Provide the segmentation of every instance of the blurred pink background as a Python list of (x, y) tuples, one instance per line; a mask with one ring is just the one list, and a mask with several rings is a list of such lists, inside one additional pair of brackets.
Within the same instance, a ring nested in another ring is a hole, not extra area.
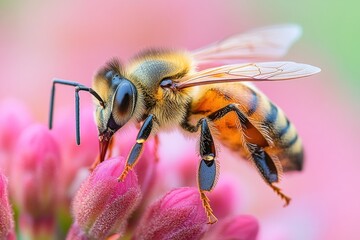
[[(331, 18), (328, 22), (312, 8), (307, 12), (305, 6), (292, 15), (296, 7), (282, 6), (281, 1), (272, 5), (256, 1), (249, 2), (239, 1), (164, 1), (109, 1), (105, 2), (81, 1), (0, 1), (0, 101), (9, 98), (19, 99), (27, 104), (38, 121), (47, 123), (47, 117), (51, 84), (54, 77), (78, 81), (90, 86), (93, 73), (106, 61), (115, 56), (125, 61), (140, 50), (149, 47), (164, 47), (194, 49), (233, 34), (254, 28), (280, 23), (298, 23), (304, 27), (304, 35), (284, 59), (307, 63), (323, 68), (319, 75), (298, 80), (257, 85), (277, 104), (284, 110), (297, 127), (305, 145), (306, 157), (305, 171), (298, 174), (285, 174), (281, 186), (293, 200), (289, 207), (283, 209), (281, 200), (265, 185), (254, 169), (222, 149), (221, 158), (222, 172), (228, 171), (234, 176), (241, 190), (241, 201), (238, 212), (254, 215), (260, 220), (260, 239), (353, 239), (360, 234), (358, 223), (360, 212), (360, 191), (356, 189), (359, 182), (360, 159), (356, 150), (359, 145), (359, 97), (355, 93), (360, 84), (350, 79), (357, 79), (343, 61), (340, 65), (341, 56), (326, 40), (331, 38), (326, 26), (338, 20)], [(74, 107), (73, 89), (60, 86), (57, 90), (56, 108)], [(182, 150), (165, 141), (160, 151), (164, 158), (173, 159)], [(195, 142), (189, 142), (177, 134), (163, 134), (161, 138), (175, 138), (187, 145), (193, 146)], [(81, 94), (81, 106), (91, 104), (90, 97), (86, 94)]]

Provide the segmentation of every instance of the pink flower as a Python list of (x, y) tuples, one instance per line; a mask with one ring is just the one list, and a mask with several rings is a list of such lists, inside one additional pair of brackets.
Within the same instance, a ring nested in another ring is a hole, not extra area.
[[(230, 176), (225, 172), (221, 172), (217, 183), (215, 187), (208, 195), (210, 202), (212, 208), (215, 216), (219, 219), (224, 218), (234, 213), (241, 205), (241, 200), (238, 194), (238, 188), (237, 181)], [(188, 146), (188, 151), (186, 151), (181, 155), (175, 157), (179, 158), (174, 161), (175, 163), (170, 164), (166, 163), (166, 166), (163, 166), (161, 177), (163, 178), (163, 182), (167, 183), (166, 182), (169, 177), (173, 177), (176, 178), (176, 187), (191, 186), (197, 186), (197, 181), (196, 174), (198, 170), (198, 155), (196, 155), (195, 151), (191, 151), (192, 144)], [(165, 159), (161, 163), (165, 162), (167, 160)]]
[(212, 227), (212, 228), (206, 235), (203, 239), (212, 240), (222, 239), (227, 240), (255, 240), (257, 236), (259, 229), (259, 224), (257, 219), (251, 216), (243, 215), (233, 217), (229, 217), (220, 221)]
[(141, 198), (141, 192), (136, 175), (133, 171), (130, 172), (124, 182), (118, 182), (117, 178), (120, 174), (124, 166), (124, 159), (119, 157), (107, 160), (100, 164), (85, 181), (81, 186), (74, 199), (72, 210), (75, 221), (66, 239), (95, 239), (103, 239), (117, 233), (123, 233), (128, 219), (130, 215), (135, 209), (139, 203)]
[(16, 143), (18, 137), (23, 129), (30, 124), (31, 120), (31, 116), (30, 114), (24, 105), (16, 100), (6, 100), (0, 103), (0, 113), (1, 111), (0, 120), (0, 149), (5, 149), (9, 151), (13, 150)]
[(61, 153), (61, 165), (60, 169), (62, 176), (58, 190), (60, 203), (59, 210), (61, 228), (65, 231), (70, 227), (71, 223), (70, 205), (72, 200), (82, 181), (86, 178), (89, 173), (88, 169), (95, 160), (99, 150), (98, 147), (98, 135), (96, 126), (93, 117), (93, 109), (90, 107), (83, 107), (80, 110), (80, 122), (81, 144), (76, 146), (75, 137), (75, 130), (74, 113), (74, 109), (59, 109), (53, 123), (53, 129), (51, 132), (53, 136), (57, 140)]
[(171, 191), (159, 200), (150, 206), (138, 225), (135, 235), (135, 239), (200, 239), (207, 229), (207, 222), (208, 220), (201, 202), (198, 190), (194, 188), (180, 188)]
[[(62, 238), (67, 234), (67, 239), (114, 239), (125, 236), (135, 239), (150, 239), (154, 238), (165, 239), (206, 239), (214, 236), (231, 238), (235, 236), (241, 239), (255, 239), (258, 229), (257, 222), (246, 227), (244, 217), (232, 217), (238, 206), (237, 186), (222, 173), (219, 183), (214, 190), (208, 194), (214, 212), (220, 221), (214, 225), (207, 224), (208, 220), (197, 187), (174, 189), (174, 182), (168, 179), (176, 179), (177, 186), (196, 186), (196, 177), (198, 157), (193, 151), (193, 146), (183, 153), (177, 154), (178, 161), (171, 162), (166, 159), (158, 160), (163, 166), (159, 168), (154, 139), (149, 139), (145, 144), (143, 153), (134, 171), (130, 171), (124, 182), (119, 183), (117, 179), (126, 163), (123, 157), (110, 158), (102, 163), (89, 175), (88, 169), (98, 153), (98, 139), (90, 108), (82, 112), (82, 143), (80, 147), (75, 145), (75, 134), (73, 122), (64, 113), (64, 120), (58, 120), (51, 132), (45, 127), (37, 125), (30, 127), (23, 131), (17, 144), (11, 152), (14, 156), (14, 166), (11, 177), (17, 181), (10, 181), (15, 201), (19, 208), (19, 218), (17, 223), (21, 232), (21, 237), (35, 239), (41, 238), (50, 239), (56, 236)], [(113, 157), (120, 154), (126, 157), (135, 141), (138, 130), (134, 126), (130, 126), (114, 136)], [(153, 198), (159, 196), (168, 189), (172, 189), (157, 201), (153, 202)], [(71, 200), (73, 221), (69, 230), (71, 220), (69, 208)], [(161, 144), (165, 143), (167, 138), (162, 138)], [(86, 179), (79, 188), (81, 181), (88, 175)], [(55, 226), (59, 227), (57, 234)]]
[(36, 238), (37, 234), (46, 235), (46, 231), (49, 235), (53, 234), (53, 230), (55, 223), (55, 217), (57, 206), (57, 190), (59, 185), (60, 153), (57, 144), (47, 128), (41, 125), (33, 125), (26, 129), (21, 135), (18, 143), (16, 146), (17, 151), (14, 156), (14, 164), (11, 185), (14, 195), (14, 200), (19, 207), (20, 215), (20, 222), (24, 225), (21, 227), (27, 228), (26, 232), (32, 237)]
[(4, 175), (0, 173), (0, 239), (6, 239), (8, 240), (15, 239), (14, 224), (13, 219), (13, 215), (11, 207), (9, 203), (7, 187), (7, 180), (5, 176)]
[(4, 100), (0, 105), (0, 165), (0, 169), (2, 169), (4, 174), (8, 176), (10, 175), (12, 158), (15, 146), (19, 136), (25, 127), (29, 125), (32, 122), (30, 114), (24, 106), (24, 105), (19, 102), (15, 100)]
[(65, 173), (61, 182), (61, 194), (65, 197), (73, 197), (71, 192), (69, 192), (80, 169), (84, 168), (88, 169), (95, 160), (99, 150), (98, 147), (99, 146), (97, 129), (93, 117), (93, 109), (90, 107), (83, 107), (80, 112), (80, 122), (81, 144), (76, 146), (75, 137), (75, 123), (73, 119), (68, 117), (75, 110), (71, 109), (66, 109), (59, 112), (58, 117), (54, 118), (53, 129), (51, 132), (58, 143), (62, 154), (61, 172)]
[[(256, 238), (258, 230), (258, 224), (255, 218), (248, 216), (229, 217), (236, 204), (231, 202), (231, 207), (226, 207), (224, 211), (219, 210), (221, 218), (217, 224), (208, 225), (208, 219), (201, 201), (198, 189), (188, 187), (173, 189), (161, 198), (150, 205), (144, 213), (135, 211), (145, 207), (145, 202), (140, 202), (141, 191), (137, 179), (135, 171), (130, 171), (124, 182), (117, 182), (116, 178), (124, 167), (124, 158), (112, 158), (101, 163), (85, 181), (80, 188), (74, 199), (72, 206), (74, 221), (66, 239), (103, 239), (111, 237), (117, 238), (123, 236), (144, 240), (149, 239), (207, 239), (213, 236), (218, 236), (212, 239), (242, 239), (252, 240)], [(225, 191), (234, 191), (231, 184), (225, 182), (220, 185), (219, 191), (211, 195), (215, 200), (219, 194), (230, 194)], [(225, 200), (215, 202), (215, 210), (217, 204), (226, 204)]]

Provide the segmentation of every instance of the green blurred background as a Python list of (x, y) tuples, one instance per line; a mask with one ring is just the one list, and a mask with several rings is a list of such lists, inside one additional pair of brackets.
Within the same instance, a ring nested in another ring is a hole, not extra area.
[[(360, 69), (359, 65), (360, 47), (360, 16), (359, 12), (360, 6), (360, 2), (355, 0), (335, 1), (324, 1), (320, 0), (316, 1), (308, 0), (296, 1), (277, 0), (273, 1), (248, 1), (254, 10), (262, 10), (261, 19), (260, 21), (291, 22), (299, 23), (305, 30), (302, 40), (299, 44), (310, 45), (324, 56), (327, 63), (333, 69), (323, 69), (324, 72), (331, 72), (338, 78), (334, 78), (332, 84), (337, 84), (342, 94), (347, 95), (353, 101), (358, 102), (360, 98)], [(355, 104), (358, 112), (359, 105)], [(345, 88), (345, 93), (344, 90), (341, 85)]]

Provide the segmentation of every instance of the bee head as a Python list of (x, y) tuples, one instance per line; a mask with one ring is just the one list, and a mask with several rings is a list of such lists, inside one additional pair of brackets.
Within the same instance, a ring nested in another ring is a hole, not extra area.
[(100, 70), (95, 77), (93, 84), (93, 88), (104, 100), (104, 107), (100, 104), (96, 104), (95, 119), (98, 127), (100, 147), (100, 161), (104, 160), (108, 145), (114, 133), (128, 122), (133, 116), (137, 101), (137, 90), (133, 83), (124, 77), (121, 73), (120, 64), (115, 59), (106, 65), (106, 67)]

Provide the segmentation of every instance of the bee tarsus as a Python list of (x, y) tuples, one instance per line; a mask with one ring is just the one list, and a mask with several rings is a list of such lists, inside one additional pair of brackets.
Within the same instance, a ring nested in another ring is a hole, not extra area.
[(152, 131), (154, 122), (154, 117), (151, 113), (145, 120), (139, 131), (138, 135), (137, 136), (135, 145), (132, 148), (127, 158), (125, 167), (123, 171), (119, 177), (118, 178), (119, 181), (123, 181), (130, 170), (134, 168), (137, 163), (137, 162), (140, 157), (143, 150), (143, 146), (146, 141), (150, 135)]

